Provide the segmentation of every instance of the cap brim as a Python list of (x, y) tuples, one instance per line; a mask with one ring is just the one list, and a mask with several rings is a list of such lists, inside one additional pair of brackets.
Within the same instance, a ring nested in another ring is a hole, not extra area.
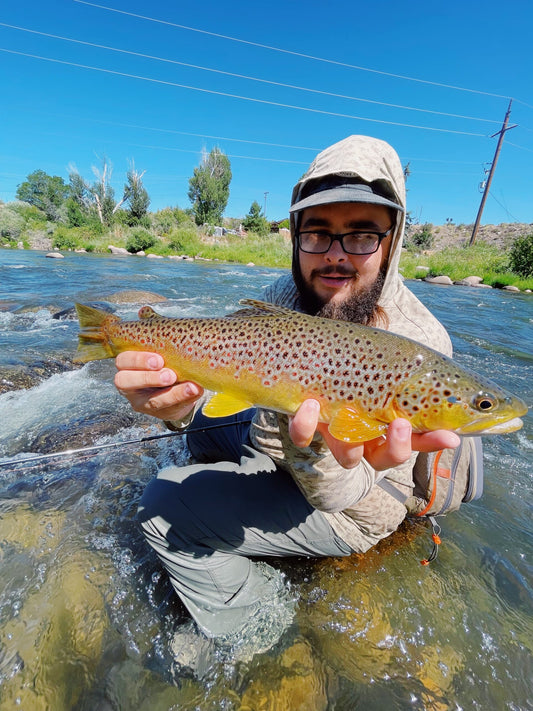
[(314, 193), (292, 205), (289, 210), (290, 213), (297, 212), (307, 208), (317, 206), (334, 203), (363, 203), (381, 205), (395, 209), (404, 212), (404, 207), (382, 196), (375, 193), (367, 185), (347, 185), (334, 187)]

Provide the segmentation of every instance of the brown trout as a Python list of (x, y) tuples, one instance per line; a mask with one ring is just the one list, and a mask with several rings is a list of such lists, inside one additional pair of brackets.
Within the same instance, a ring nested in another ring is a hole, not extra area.
[(293, 415), (305, 399), (314, 397), (320, 404), (320, 420), (329, 424), (329, 430), (334, 437), (347, 442), (366, 442), (385, 432), (388, 423), (399, 417), (409, 419), (416, 433), (445, 428), (463, 435), (511, 432), (523, 426), (519, 417), (527, 412), (527, 404), (497, 385), (459, 366), (451, 359), (410, 339), (376, 328), (311, 316), (268, 303), (246, 299), (239, 303), (251, 307), (220, 318), (168, 318), (159, 315), (146, 305), (139, 312), (139, 321), (122, 321), (115, 315), (84, 305), (76, 305), (81, 328), (76, 362), (82, 362), (113, 357), (126, 349), (158, 352), (182, 381), (191, 380), (216, 393), (202, 409), (210, 417), (226, 416), (254, 406)]

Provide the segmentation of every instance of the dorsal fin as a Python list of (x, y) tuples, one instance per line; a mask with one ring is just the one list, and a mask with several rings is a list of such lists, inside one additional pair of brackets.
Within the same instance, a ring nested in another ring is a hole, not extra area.
[(269, 314), (280, 316), (287, 316), (294, 315), (295, 311), (285, 307), (270, 303), (254, 299), (242, 299), (238, 303), (252, 307), (254, 310)]

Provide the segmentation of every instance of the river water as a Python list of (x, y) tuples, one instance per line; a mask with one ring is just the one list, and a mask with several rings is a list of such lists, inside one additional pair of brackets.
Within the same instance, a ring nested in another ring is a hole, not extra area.
[[(483, 497), (442, 520), (442, 546), (438, 559), (426, 568), (418, 562), (430, 552), (431, 539), (424, 523), (410, 523), (366, 555), (340, 560), (309, 561), (302, 559), (274, 563), (297, 613), (274, 648), (253, 657), (224, 655), (200, 680), (185, 672), (174, 660), (175, 637), (187, 628), (187, 615), (136, 528), (135, 509), (144, 487), (162, 465), (187, 460), (180, 436), (16, 466), (12, 461), (36, 454), (139, 438), (165, 431), (154, 420), (133, 414), (112, 386), (112, 361), (70, 366), (76, 345), (77, 323), (69, 313), (58, 319), (52, 316), (78, 301), (101, 301), (114, 292), (133, 289), (155, 292), (169, 299), (155, 308), (168, 316), (219, 315), (234, 310), (240, 297), (255, 297), (282, 272), (266, 268), (128, 257), (67, 254), (64, 260), (45, 259), (44, 253), (0, 250), (0, 423), (0, 709), (138, 710), (347, 711), (354, 709), (533, 709), (532, 522), (533, 417), (528, 414), (521, 432), (485, 439), (485, 481)], [(449, 329), (458, 361), (494, 379), (533, 404), (533, 296), (464, 287), (441, 287), (413, 281), (409, 286)], [(124, 304), (114, 307), (120, 316), (133, 317), (138, 306)], [(32, 388), (19, 388), (21, 373), (34, 379)]]

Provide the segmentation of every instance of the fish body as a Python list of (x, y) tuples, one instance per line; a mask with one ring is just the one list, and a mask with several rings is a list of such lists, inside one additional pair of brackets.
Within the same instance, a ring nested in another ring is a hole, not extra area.
[(204, 407), (204, 413), (210, 417), (226, 416), (255, 405), (293, 415), (305, 399), (314, 397), (320, 404), (320, 420), (329, 424), (329, 430), (336, 438), (348, 442), (362, 442), (380, 436), (391, 421), (399, 417), (409, 419), (416, 433), (446, 428), (463, 435), (510, 432), (520, 428), (523, 423), (518, 418), (528, 412), (525, 403), (497, 385), (461, 367), (451, 359), (410, 339), (382, 330), (356, 324), (311, 316), (271, 304), (243, 299), (242, 304), (251, 307), (220, 318), (169, 318), (158, 315), (149, 307), (142, 307), (137, 321), (121, 321), (118, 317), (88, 306), (76, 304), (81, 328), (76, 362), (113, 357), (125, 350), (155, 351), (163, 356), (166, 366), (178, 373), (180, 380), (191, 380), (216, 393)]

